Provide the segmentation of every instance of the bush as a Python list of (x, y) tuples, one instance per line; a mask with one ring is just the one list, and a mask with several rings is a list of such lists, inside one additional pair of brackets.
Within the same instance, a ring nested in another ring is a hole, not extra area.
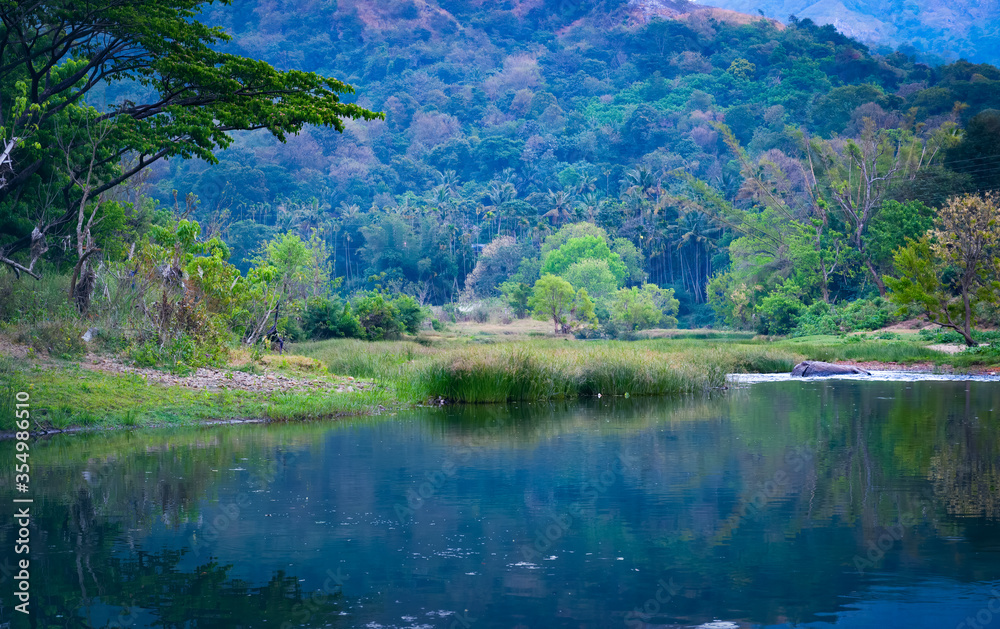
[(872, 331), (893, 323), (896, 319), (890, 309), (890, 304), (880, 297), (871, 300), (861, 299), (839, 307), (819, 302), (806, 307), (798, 320), (794, 335), (835, 334), (862, 331)]
[(18, 336), (18, 340), (29, 345), (37, 351), (46, 351), (53, 357), (69, 359), (79, 357), (86, 353), (87, 347), (82, 337), (86, 330), (81, 326), (75, 323), (66, 321), (40, 322), (22, 331)]
[(332, 338), (364, 338), (365, 332), (360, 322), (352, 311), (350, 304), (323, 298), (315, 297), (308, 300), (304, 314), (302, 326), (307, 339), (314, 340), (322, 340)]
[(473, 319), (478, 323), (486, 323), (489, 321), (490, 315), (489, 311), (485, 308), (481, 307), (477, 307), (473, 312)]
[(416, 335), (428, 312), (418, 304), (412, 297), (402, 294), (389, 298), (379, 291), (373, 291), (356, 298), (353, 303), (355, 314), (362, 330), (361, 337), (372, 341), (398, 339), (403, 332)]
[(413, 297), (403, 294), (398, 294), (392, 301), (392, 306), (396, 309), (398, 321), (404, 330), (409, 334), (417, 334), (421, 325), (427, 316), (426, 310), (422, 308)]
[(383, 294), (374, 291), (354, 300), (354, 308), (361, 326), (364, 331), (364, 338), (374, 341), (396, 339), (400, 337), (403, 327), (398, 319), (398, 312), (390, 301), (386, 300)]
[(779, 335), (789, 334), (795, 327), (798, 319), (805, 307), (799, 298), (785, 293), (772, 293), (761, 300), (758, 310), (757, 329), (758, 334)]
[(161, 345), (153, 340), (136, 343), (127, 350), (126, 354), (135, 366), (145, 368), (163, 368), (175, 373), (186, 374), (199, 367), (225, 365), (229, 353), (222, 344), (217, 342), (201, 340), (189, 335), (181, 335), (167, 341)]

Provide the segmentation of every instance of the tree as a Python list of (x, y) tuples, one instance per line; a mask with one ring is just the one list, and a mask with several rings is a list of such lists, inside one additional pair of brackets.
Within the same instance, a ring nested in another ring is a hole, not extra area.
[(576, 292), (566, 280), (551, 274), (545, 274), (534, 284), (534, 293), (530, 301), (534, 318), (541, 320), (552, 320), (556, 334), (568, 333), (575, 324), (592, 324), (596, 320), (594, 305), (584, 288)]
[(906, 246), (897, 251), (894, 260), (898, 278), (886, 277), (885, 281), (892, 291), (890, 297), (903, 311), (914, 310), (926, 316), (929, 321), (959, 332), (969, 347), (977, 345), (972, 336), (975, 302), (996, 303), (1000, 297), (1000, 284), (997, 280), (1000, 264), (997, 257), (1000, 252), (1000, 196), (995, 191), (981, 195), (965, 195), (953, 198), (938, 212), (937, 227), (918, 240), (909, 240)]
[(564, 279), (551, 274), (545, 274), (534, 284), (534, 293), (530, 302), (534, 318), (541, 320), (553, 320), (556, 335), (561, 332), (561, 327), (572, 304), (575, 294), (572, 285)]
[(571, 265), (584, 259), (592, 259), (605, 260), (619, 285), (623, 283), (627, 273), (627, 269), (620, 256), (612, 251), (604, 240), (592, 235), (569, 239), (565, 244), (545, 255), (542, 264), (541, 272), (559, 275), (565, 272)]
[(676, 327), (677, 323), (676, 315), (679, 307), (679, 302), (673, 296), (675, 292), (671, 289), (663, 289), (651, 284), (646, 284), (642, 288), (634, 287), (621, 289), (615, 294), (611, 307), (612, 321), (623, 327), (628, 331), (632, 331), (660, 326), (666, 328)]
[(991, 167), (1000, 156), (1000, 109), (986, 109), (972, 118), (967, 124), (961, 141), (947, 152), (946, 165), (960, 173), (968, 173), (972, 178), (976, 189), (995, 189), (1000, 187), (1000, 174), (995, 167)]
[[(343, 119), (375, 119), (383, 116), (339, 99), (354, 88), (335, 79), (300, 71), (278, 71), (267, 63), (217, 51), (217, 45), (230, 39), (221, 28), (206, 26), (195, 19), (206, 0), (101, 0), (95, 3), (38, 0), (0, 3), (0, 86), (5, 108), (0, 114), (0, 148), (11, 164), (0, 188), (0, 213), (11, 215), (12, 233), (0, 238), (0, 261), (17, 272), (37, 276), (33, 265), (47, 250), (46, 240), (59, 235), (78, 217), (82, 198), (97, 199), (158, 160), (169, 157), (197, 157), (216, 163), (214, 151), (231, 145), (231, 130), (267, 129), (281, 141), (310, 124), (344, 130)], [(122, 98), (99, 111), (84, 104), (96, 87), (111, 81), (131, 81), (145, 89), (150, 96), (139, 103)], [(94, 147), (94, 134), (62, 134), (63, 142), (54, 141), (60, 128), (81, 125), (83, 120), (102, 131), (95, 159), (67, 162), (58, 155), (77, 154)]]
[(587, 290), (588, 295), (602, 303), (612, 295), (620, 285), (612, 273), (606, 260), (587, 258), (573, 264), (562, 273), (561, 277), (569, 282), (574, 288)]
[[(882, 206), (882, 202), (892, 183), (895, 175), (904, 167), (899, 141), (888, 130), (878, 130), (872, 120), (866, 118), (861, 137), (856, 141), (848, 139), (842, 157), (835, 158), (830, 173), (832, 196), (839, 208), (847, 226), (847, 239), (854, 249), (858, 252), (882, 296), (886, 296), (886, 288), (865, 246), (865, 236), (869, 225), (877, 216)], [(829, 156), (836, 155), (830, 151)]]
[(517, 282), (512, 280), (503, 283), (500, 287), (502, 293), (507, 302), (514, 310), (515, 314), (519, 319), (523, 319), (527, 317), (529, 310), (529, 304), (533, 293), (531, 286), (522, 282)]

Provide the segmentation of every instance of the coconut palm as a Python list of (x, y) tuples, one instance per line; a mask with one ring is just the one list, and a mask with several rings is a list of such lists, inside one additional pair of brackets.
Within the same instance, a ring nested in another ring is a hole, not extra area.
[(546, 200), (552, 208), (542, 216), (548, 218), (554, 224), (567, 221), (572, 218), (572, 210), (574, 203), (574, 195), (563, 190), (555, 191), (549, 189), (546, 195)]

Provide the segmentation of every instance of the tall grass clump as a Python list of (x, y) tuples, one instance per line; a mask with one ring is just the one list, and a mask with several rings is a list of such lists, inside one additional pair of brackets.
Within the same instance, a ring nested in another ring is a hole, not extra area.
[(430, 396), (466, 403), (492, 403), (527, 400), (543, 400), (582, 396), (655, 396), (663, 396), (702, 392), (724, 385), (725, 372), (717, 365), (706, 368), (662, 353), (617, 343), (591, 347), (577, 347), (569, 349), (546, 349), (523, 344), (469, 347), (442, 355), (419, 373)]
[(717, 348), (711, 360), (725, 369), (726, 373), (769, 373), (790, 372), (803, 357), (790, 351), (762, 346), (746, 345), (728, 345)]
[(536, 352), (524, 347), (477, 346), (456, 351), (436, 360), (420, 371), (419, 375), (430, 397), (440, 397), (454, 402), (477, 403), (494, 403), (521, 400), (538, 400), (572, 396), (576, 393), (564, 370), (560, 369), (551, 356), (547, 361)]
[(338, 339), (326, 341), (298, 344), (293, 348), (296, 353), (318, 359), (324, 363), (330, 373), (365, 378), (393, 380), (408, 377), (413, 362), (425, 359), (436, 354), (437, 350), (409, 341), (393, 341), (371, 342), (355, 339)]

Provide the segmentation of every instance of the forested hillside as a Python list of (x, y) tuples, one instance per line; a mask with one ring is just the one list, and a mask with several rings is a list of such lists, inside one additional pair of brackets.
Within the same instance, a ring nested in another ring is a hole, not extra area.
[[(366, 0), (273, 0), (203, 5), (199, 20), (222, 31), (197, 31), (201, 65), (173, 57), (156, 62), (162, 83), (136, 74), (132, 82), (99, 83), (129, 74), (94, 74), (78, 118), (45, 118), (50, 149), (18, 140), (16, 168), (31, 151), (50, 150), (48, 177), (63, 187), (66, 208), (56, 224), (37, 218), (33, 203), (57, 200), (23, 170), (21, 192), (0, 199), (11, 210), (0, 245), (0, 260), (11, 269), (29, 269), (37, 258), (66, 283), (79, 312), (87, 314), (93, 296), (131, 326), (135, 308), (159, 340), (203, 329), (200, 320), (253, 344), (271, 327), (291, 337), (360, 336), (376, 339), (418, 329), (428, 306), (464, 304), (504, 319), (530, 314), (552, 322), (554, 332), (616, 336), (651, 327), (713, 325), (776, 334), (874, 329), (908, 314), (924, 314), (961, 333), (969, 344), (974, 321), (996, 321), (996, 199), (987, 193), (1000, 187), (1000, 69), (962, 61), (933, 67), (900, 52), (881, 56), (833, 28), (802, 19), (788, 23), (675, 1), (425, 0), (383, 3)], [(23, 119), (66, 106), (25, 104), (36, 95), (11, 71), (4, 84), (25, 94)], [(170, 91), (178, 67), (192, 87)], [(155, 87), (177, 108), (165, 107), (145, 92)], [(11, 306), (7, 319), (35, 310)], [(79, 144), (63, 151), (68, 129)], [(129, 277), (147, 277), (140, 289)]]
[[(482, 246), (507, 233), (525, 248), (512, 255), (535, 258), (542, 239), (564, 223), (587, 220), (637, 248), (643, 279), (676, 290), (686, 315), (709, 299), (708, 281), (732, 266), (731, 244), (742, 230), (690, 187), (697, 178), (742, 212), (763, 206), (747, 168), (787, 188), (787, 204), (806, 223), (820, 202), (835, 204), (829, 185), (850, 166), (843, 139), (862, 136), (867, 118), (899, 155), (885, 199), (939, 206), (949, 194), (994, 186), (992, 165), (966, 146), (954, 147), (969, 120), (1000, 102), (1000, 73), (992, 66), (961, 63), (932, 68), (902, 54), (874, 57), (863, 44), (806, 20), (786, 26), (747, 16), (725, 22), (681, 4), (674, 5), (679, 19), (659, 19), (625, 3), (442, 2), (430, 3), (251, 2), (213, 9), (207, 16), (233, 33), (233, 50), (284, 66), (340, 75), (358, 88), (358, 104), (386, 113), (385, 121), (349, 123), (344, 135), (309, 128), (283, 145), (258, 135), (242, 139), (211, 168), (199, 162), (173, 161), (157, 174), (159, 190), (195, 191), (201, 199), (201, 220), (219, 226), (238, 262), (276, 232), (322, 228), (345, 289), (369, 286), (371, 277), (434, 304), (457, 300)], [(795, 281), (802, 299), (850, 300), (872, 292), (874, 279), (846, 261), (831, 267), (826, 287), (804, 277)], [(788, 269), (747, 282), (765, 295), (788, 278)], [(725, 123), (750, 160), (742, 165), (719, 125)], [(877, 250), (877, 273), (889, 268), (893, 246)], [(826, 223), (845, 234), (851, 230), (831, 207)], [(518, 278), (531, 285), (539, 263), (523, 265)], [(479, 297), (497, 294), (501, 276), (489, 286), (473, 288)], [(949, 150), (964, 158), (946, 169)], [(711, 321), (711, 312), (701, 309), (700, 324)], [(793, 259), (775, 265), (800, 268)]]

